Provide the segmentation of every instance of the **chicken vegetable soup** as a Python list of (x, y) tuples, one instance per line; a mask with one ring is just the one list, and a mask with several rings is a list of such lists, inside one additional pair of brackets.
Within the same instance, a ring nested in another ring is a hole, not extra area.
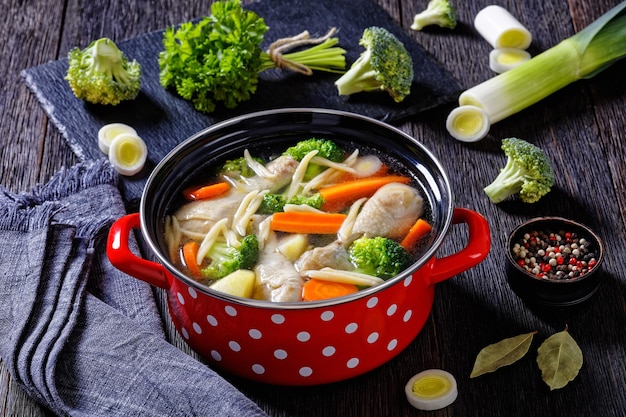
[(335, 141), (321, 138), (305, 138), (269, 157), (254, 154), (246, 149), (242, 155), (220, 164), (212, 178), (182, 191), (183, 203), (165, 219), (165, 237), (170, 258), (176, 267), (192, 278), (216, 290), (240, 297), (279, 302), (312, 301), (342, 296), (378, 285), (409, 267), (419, 252), (420, 244), (432, 231), (421, 190), (410, 177), (374, 152), (365, 148), (349, 149)]

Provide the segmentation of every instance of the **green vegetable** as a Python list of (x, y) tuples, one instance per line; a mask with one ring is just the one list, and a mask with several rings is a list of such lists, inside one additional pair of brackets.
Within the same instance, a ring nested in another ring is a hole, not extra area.
[[(493, 124), (538, 102), (544, 98), (579, 79), (593, 77), (626, 55), (626, 1), (623, 1), (578, 33), (522, 64), (465, 91), (459, 97), (460, 110), (467, 106), (476, 106), (486, 114), (489, 124)], [(455, 123), (448, 123), (448, 129), (451, 135), (456, 138)], [(488, 127), (484, 132), (483, 137), (488, 131)]]
[(569, 333), (567, 327), (563, 331), (554, 334), (545, 340), (540, 346), (538, 350), (537, 363), (542, 373), (542, 380), (549, 386), (551, 390), (562, 388), (575, 378), (578, 374), (583, 364), (583, 355), (581, 349)]
[(485, 347), (479, 353), (476, 358), (470, 377), (472, 378), (495, 371), (501, 367), (511, 365), (526, 355), (532, 343), (533, 338), (537, 331), (532, 332), (504, 339), (498, 342)]
[[(219, 102), (227, 108), (234, 108), (241, 102), (249, 100), (256, 90), (259, 72), (273, 68), (286, 68), (310, 75), (313, 69), (341, 73), (345, 68), (345, 50), (335, 46), (338, 42), (337, 38), (330, 37), (334, 31), (319, 39), (309, 39), (306, 31), (283, 46), (283, 39), (276, 42), (281, 46), (271, 46), (272, 55), (259, 48), (268, 29), (263, 19), (252, 11), (244, 10), (239, 0), (224, 0), (215, 2), (211, 6), (211, 15), (204, 17), (196, 23), (188, 22), (181, 24), (178, 29), (169, 28), (165, 31), (163, 41), (164, 50), (159, 53), (160, 80), (161, 86), (174, 88), (181, 97), (191, 101), (196, 109), (203, 112), (213, 112)], [(319, 43), (311, 48), (291, 53), (282, 53), (283, 47)]]
[[(249, 166), (245, 157), (237, 158), (225, 161), (223, 165), (218, 169), (219, 174), (225, 175), (230, 177), (235, 178), (240, 176), (248, 178), (254, 176), (255, 172)], [(265, 162), (262, 159), (257, 157), (253, 157), (253, 159), (262, 164)]]
[(502, 149), (508, 158), (505, 166), (491, 184), (484, 188), (484, 191), (493, 203), (499, 203), (508, 197), (518, 193), (521, 200), (527, 203), (534, 203), (549, 192), (554, 183), (554, 172), (547, 156), (542, 149), (526, 141), (516, 138), (502, 139)]
[(74, 48), (68, 54), (68, 68), (65, 79), (76, 97), (95, 104), (116, 105), (122, 101), (135, 99), (140, 90), (141, 66), (136, 60), (129, 61), (125, 54), (121, 51), (113, 41), (107, 38), (102, 38), (92, 42), (86, 49)]
[(360, 92), (387, 91), (395, 102), (401, 102), (409, 94), (414, 75), (412, 58), (402, 43), (395, 36), (385, 29), (380, 27), (370, 27), (365, 29), (359, 43), (366, 49), (352, 65), (349, 70), (338, 79), (335, 83), (340, 95), (350, 95)]
[(257, 212), (260, 214), (270, 214), (278, 212), (283, 212), (285, 204), (307, 205), (316, 209), (320, 209), (324, 201), (323, 197), (318, 193), (307, 195), (299, 194), (289, 198), (283, 194), (275, 193), (268, 193), (263, 196), (263, 200)]
[(451, 0), (430, 0), (425, 10), (415, 15), (411, 29), (418, 31), (422, 30), (425, 26), (436, 25), (445, 28), (454, 29), (457, 23), (456, 12), (456, 8)]
[(361, 237), (357, 239), (349, 246), (348, 251), (349, 258), (351, 262), (356, 268), (355, 272), (363, 273), (385, 279), (390, 278), (400, 273), (410, 265), (411, 261), (411, 256), (399, 243), (391, 239), (384, 237), (378, 236), (376, 237)]
[[(301, 161), (308, 154), (313, 151), (319, 151), (316, 155), (318, 157), (324, 158), (337, 163), (342, 161), (344, 156), (344, 151), (333, 141), (326, 139), (314, 138), (310, 138), (301, 141), (290, 147), (285, 150), (284, 155), (291, 156), (298, 161)], [(310, 180), (327, 168), (321, 165), (310, 162), (307, 167), (304, 177), (304, 180)]]
[(242, 269), (251, 269), (257, 262), (259, 250), (259, 245), (257, 235), (250, 234), (243, 238), (239, 247), (229, 246), (226, 242), (218, 241), (212, 245), (207, 255), (210, 260), (209, 266), (202, 268), (201, 273), (205, 278), (213, 280), (219, 279), (236, 271)]

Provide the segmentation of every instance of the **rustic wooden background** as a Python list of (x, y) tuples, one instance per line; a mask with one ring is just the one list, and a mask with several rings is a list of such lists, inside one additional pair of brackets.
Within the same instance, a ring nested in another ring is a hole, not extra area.
[[(626, 221), (626, 144), (626, 62), (620, 62), (594, 79), (577, 82), (532, 107), (493, 126), (490, 136), (477, 144), (464, 144), (453, 140), (445, 133), (444, 120), (450, 108), (446, 106), (402, 122), (399, 127), (422, 141), (440, 159), (450, 175), (458, 206), (478, 211), (488, 219), (492, 229), (493, 249), (488, 259), (479, 266), (439, 285), (431, 317), (413, 344), (392, 362), (359, 378), (327, 386), (308, 388), (274, 388), (233, 379), (234, 383), (272, 416), (399, 416), (420, 415), (447, 416), (622, 416), (626, 414), (626, 251), (624, 226)], [(21, 70), (64, 57), (70, 49), (105, 35), (119, 41), (208, 14), (209, 2), (197, 0), (76, 1), (10, 0), (0, 2), (2, 57), (0, 61), (0, 176), (2, 185), (15, 193), (45, 181), (60, 168), (79, 162), (19, 75)], [(585, 222), (602, 236), (609, 254), (603, 266), (607, 280), (593, 299), (578, 309), (544, 312), (528, 307), (510, 290), (506, 282), (502, 254), (507, 233), (524, 220), (541, 215), (560, 215)], [(473, 31), (472, 21), (477, 12), (491, 3), (503, 5), (528, 27), (535, 38), (529, 52), (537, 54), (586, 26), (619, 1), (615, 0), (509, 0), (458, 2), (459, 26), (453, 31), (431, 29), (418, 33), (408, 30), (414, 13), (423, 9), (427, 0), (376, 0), (380, 5), (452, 74), (465, 89), (493, 76), (486, 64), (490, 46)], [(540, 331), (532, 350), (549, 335), (567, 326), (583, 350), (585, 362), (578, 378), (561, 390), (550, 392), (541, 379), (532, 354), (513, 366), (476, 379), (468, 378), (475, 356), (482, 347), (501, 339), (534, 330)], [(551, 155), (557, 172), (556, 186), (549, 196), (533, 206), (510, 200), (497, 206), (490, 203), (481, 190), (497, 173), (504, 160), (499, 148), (499, 139), (511, 136), (522, 137), (542, 147)], [(460, 393), (456, 403), (444, 410), (425, 414), (412, 409), (404, 399), (403, 386), (413, 374), (430, 367), (447, 369), (457, 377)], [(0, 413), (4, 416), (46, 416), (50, 413), (27, 398), (12, 380), (5, 367), (0, 366)], [(441, 250), (442, 255), (457, 250), (463, 241), (463, 231), (454, 229)], [(172, 342), (185, 349), (176, 335), (171, 332)]]

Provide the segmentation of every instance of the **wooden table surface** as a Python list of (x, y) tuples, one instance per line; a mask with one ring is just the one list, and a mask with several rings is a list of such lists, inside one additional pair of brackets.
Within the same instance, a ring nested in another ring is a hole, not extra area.
[[(539, 103), (493, 126), (489, 137), (473, 145), (458, 142), (447, 135), (443, 123), (451, 107), (442, 107), (400, 123), (399, 127), (424, 143), (441, 161), (450, 176), (458, 207), (470, 208), (484, 215), (491, 225), (493, 246), (488, 258), (478, 266), (438, 285), (431, 317), (413, 343), (395, 359), (368, 374), (347, 381), (324, 386), (303, 388), (273, 387), (231, 379), (271, 416), (529, 416), (625, 416), (626, 408), (626, 156), (626, 62), (619, 62), (596, 78), (574, 83)], [(0, 61), (0, 133), (1, 183), (13, 192), (25, 190), (45, 180), (62, 167), (79, 162), (20, 76), (21, 70), (64, 57), (70, 49), (105, 35), (119, 41), (207, 14), (209, 2), (197, 0), (72, 1), (8, 0), (0, 3), (0, 43), (3, 52)], [(603, 265), (606, 280), (592, 299), (577, 308), (547, 311), (530, 308), (507, 285), (503, 259), (505, 238), (515, 226), (531, 217), (557, 215), (581, 221), (595, 229), (604, 241), (608, 254)], [(431, 29), (418, 33), (408, 30), (414, 13), (424, 8), (427, 0), (377, 0), (386, 10), (467, 89), (492, 76), (487, 59), (491, 47), (473, 30), (473, 17), (484, 7), (495, 2), (509, 9), (535, 36), (529, 52), (535, 54), (580, 30), (619, 1), (615, 0), (509, 0), (458, 2), (459, 26), (453, 31)], [(549, 195), (536, 204), (522, 204), (513, 199), (494, 206), (481, 190), (494, 178), (505, 159), (499, 149), (499, 139), (512, 136), (526, 139), (548, 151), (556, 170), (556, 185)], [(535, 359), (540, 342), (566, 327), (582, 349), (585, 361), (577, 378), (562, 389), (551, 391), (541, 378)], [(459, 396), (454, 404), (441, 411), (421, 412), (410, 407), (404, 397), (404, 385), (412, 375), (427, 368), (442, 368), (452, 373), (458, 380)], [(529, 355), (513, 365), (481, 377), (469, 379), (475, 357), (482, 347), (505, 338), (537, 330)], [(50, 413), (26, 397), (2, 365), (0, 369), (0, 412), (2, 416), (44, 416)], [(463, 246), (464, 231), (454, 229), (440, 250), (442, 256)], [(174, 333), (171, 341), (186, 350)]]

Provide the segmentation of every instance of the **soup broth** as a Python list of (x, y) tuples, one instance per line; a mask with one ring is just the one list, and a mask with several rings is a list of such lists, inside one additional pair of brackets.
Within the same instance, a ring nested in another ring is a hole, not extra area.
[[(295, 146), (311, 138), (295, 138), (281, 149), (251, 148), (237, 154), (230, 154), (220, 161), (212, 161), (205, 172), (181, 187), (180, 197), (165, 220), (165, 240), (171, 262), (186, 275), (209, 287), (237, 296), (277, 302), (312, 301), (306, 290), (316, 284), (321, 290), (315, 297), (336, 297), (378, 285), (412, 265), (429, 243), (431, 216), (431, 205), (423, 187), (399, 161), (390, 158), (378, 150), (333, 138), (332, 143), (342, 151), (336, 161), (319, 156), (322, 150), (304, 152), (302, 156), (285, 155)], [(411, 243), (407, 237), (419, 222), (421, 229), (418, 239)]]

